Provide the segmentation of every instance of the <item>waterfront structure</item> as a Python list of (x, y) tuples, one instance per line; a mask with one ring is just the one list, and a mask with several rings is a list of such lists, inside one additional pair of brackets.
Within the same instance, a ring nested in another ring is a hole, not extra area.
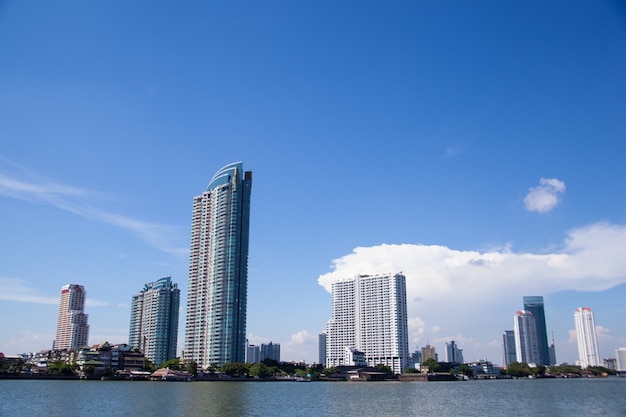
[(326, 364), (326, 350), (327, 336), (325, 332), (323, 332), (318, 335), (318, 363), (324, 365)]
[(576, 329), (579, 358), (579, 364), (582, 368), (586, 368), (590, 366), (600, 366), (601, 364), (599, 357), (594, 318), (593, 313), (589, 307), (580, 307), (575, 310), (574, 317)]
[(620, 372), (626, 372), (626, 347), (621, 347), (615, 350), (616, 362), (616, 370)]
[(446, 343), (446, 362), (451, 363), (455, 363), (462, 364), (464, 363), (463, 356), (463, 349), (458, 348), (458, 347), (453, 339), (450, 343)]
[(267, 359), (274, 360), (280, 363), (280, 344), (274, 344), (271, 342), (268, 344), (261, 344), (260, 349), (260, 357), (261, 361)]
[(514, 328), (516, 357), (516, 361), (536, 365), (539, 358), (535, 320), (533, 314), (529, 311), (522, 310), (516, 312), (514, 319)]
[(368, 366), (384, 365), (390, 367), (394, 373), (402, 373), (407, 365), (408, 357), (408, 341), (406, 295), (406, 277), (400, 274), (358, 275), (353, 278), (338, 281), (332, 284), (332, 305), (331, 318), (327, 326), (326, 367), (346, 365), (346, 347), (363, 353), (364, 359)]
[(80, 348), (88, 344), (89, 327), (88, 322), (88, 315), (84, 313), (86, 293), (83, 285), (73, 284), (66, 284), (61, 290), (56, 337), (53, 345), (53, 349), (59, 350)]
[(537, 364), (546, 365), (551, 365), (549, 349), (546, 323), (544, 305), (544, 301), (542, 296), (523, 296), (524, 311), (530, 311), (534, 317), (535, 321), (535, 328), (537, 344)]
[(243, 162), (235, 162), (221, 168), (211, 179), (205, 192), (194, 198), (192, 221), (188, 293), (185, 338), (184, 361), (195, 361), (200, 369), (206, 369), (211, 366), (219, 367), (227, 362), (241, 362), (245, 361), (249, 230), (250, 200), (252, 181), (252, 172), (243, 170)]
[(177, 357), (176, 353), (178, 336), (178, 329), (180, 298), (180, 291), (175, 283), (171, 281), (171, 276), (165, 276), (153, 282), (147, 283), (141, 291), (133, 296), (131, 306), (131, 315), (129, 335), (129, 345), (140, 349), (149, 360), (157, 366), (166, 361)]
[(505, 330), (503, 337), (503, 362), (506, 367), (517, 360), (516, 351), (515, 334), (513, 330)]

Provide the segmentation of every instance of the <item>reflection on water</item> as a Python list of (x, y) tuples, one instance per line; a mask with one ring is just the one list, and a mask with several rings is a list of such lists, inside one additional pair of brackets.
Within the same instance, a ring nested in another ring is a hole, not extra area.
[(207, 416), (232, 417), (253, 416), (411, 416), (483, 416), (487, 415), (540, 416), (626, 416), (626, 378), (610, 378), (557, 380), (509, 380), (453, 382), (316, 382), (306, 383), (284, 382), (218, 382), (214, 381), (180, 382), (79, 381), (33, 380), (0, 380), (0, 416), (28, 417), (38, 415), (71, 417), (76, 416), (112, 417), (125, 416)]

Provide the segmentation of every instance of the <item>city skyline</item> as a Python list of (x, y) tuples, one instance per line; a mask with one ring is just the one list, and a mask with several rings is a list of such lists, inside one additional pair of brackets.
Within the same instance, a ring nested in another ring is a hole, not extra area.
[[(242, 161), (256, 176), (250, 227), (246, 336), (251, 344), (280, 343), (283, 360), (318, 360), (318, 334), (324, 331), (330, 309), (332, 282), (353, 276), (401, 271), (406, 276), (409, 352), (430, 343), (443, 356), (445, 343), (454, 340), (463, 350), (464, 359), (502, 362), (502, 334), (525, 295), (542, 295), (549, 334), (554, 336), (557, 361), (572, 363), (579, 359), (572, 311), (581, 305), (593, 308), (600, 358), (613, 357), (617, 348), (626, 346), (626, 257), (626, 170), (622, 159), (626, 151), (626, 34), (622, 9), (612, 1), (556, 3), (533, 0), (523, 3), (479, 1), (463, 3), (401, 2), (388, 5), (361, 2), (276, 4), (271, 6), (195, 2), (173, 7), (161, 2), (114, 2), (71, 4), (8, 2), (0, 8), (0, 139), (0, 266), (0, 352), (17, 353), (50, 348), (55, 337), (60, 287), (69, 282), (81, 283), (89, 293), (85, 307), (89, 315), (90, 343), (128, 341), (131, 296), (156, 277), (171, 276), (187, 301), (192, 199), (203, 190), (216, 169), (231, 161)], [(177, 353), (183, 351), (186, 305), (181, 303)]]

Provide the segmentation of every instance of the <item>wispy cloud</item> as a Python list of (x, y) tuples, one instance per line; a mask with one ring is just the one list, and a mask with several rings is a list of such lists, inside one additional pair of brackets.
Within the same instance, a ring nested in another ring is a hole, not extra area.
[(59, 296), (51, 296), (38, 294), (38, 290), (26, 286), (24, 281), (16, 278), (0, 278), (0, 287), (3, 289), (0, 292), (0, 300), (26, 303), (43, 304), (54, 305), (59, 303)]
[[(14, 278), (0, 278), (0, 288), (3, 288), (0, 292), (0, 300), (25, 303), (52, 305), (59, 305), (60, 294), (52, 295), (43, 295), (35, 288), (29, 287), (25, 280)], [(85, 302), (87, 307), (100, 307), (110, 305), (110, 303), (94, 299), (87, 298)]]
[(560, 195), (564, 193), (566, 189), (565, 183), (555, 178), (540, 178), (540, 185), (529, 189), (529, 191), (524, 200), (525, 206), (528, 211), (545, 212), (551, 211), (557, 206), (560, 201)]
[(152, 246), (163, 251), (179, 256), (184, 256), (188, 253), (186, 248), (172, 246), (171, 242), (175, 241), (181, 230), (180, 227), (150, 223), (94, 208), (88, 204), (91, 198), (106, 194), (66, 184), (58, 183), (44, 178), (0, 156), (0, 161), (6, 166), (12, 167), (18, 173), (11, 175), (0, 172), (0, 196), (36, 203), (49, 205), (59, 209), (67, 211), (82, 217), (116, 226), (134, 233)]

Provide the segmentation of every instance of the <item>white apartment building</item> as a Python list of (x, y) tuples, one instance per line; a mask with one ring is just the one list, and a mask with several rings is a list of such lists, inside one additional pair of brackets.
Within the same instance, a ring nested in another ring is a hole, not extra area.
[(402, 373), (408, 362), (408, 339), (406, 293), (405, 275), (400, 274), (358, 275), (353, 278), (335, 282), (332, 286), (332, 307), (331, 318), (327, 326), (326, 367), (352, 365), (346, 362), (346, 348), (353, 348), (363, 353), (367, 366), (385, 365), (390, 367), (394, 373)]
[(575, 310), (574, 317), (576, 329), (579, 357), (579, 364), (582, 368), (586, 368), (590, 366), (601, 366), (601, 362), (599, 357), (594, 318), (593, 314), (590, 307), (580, 307)]

